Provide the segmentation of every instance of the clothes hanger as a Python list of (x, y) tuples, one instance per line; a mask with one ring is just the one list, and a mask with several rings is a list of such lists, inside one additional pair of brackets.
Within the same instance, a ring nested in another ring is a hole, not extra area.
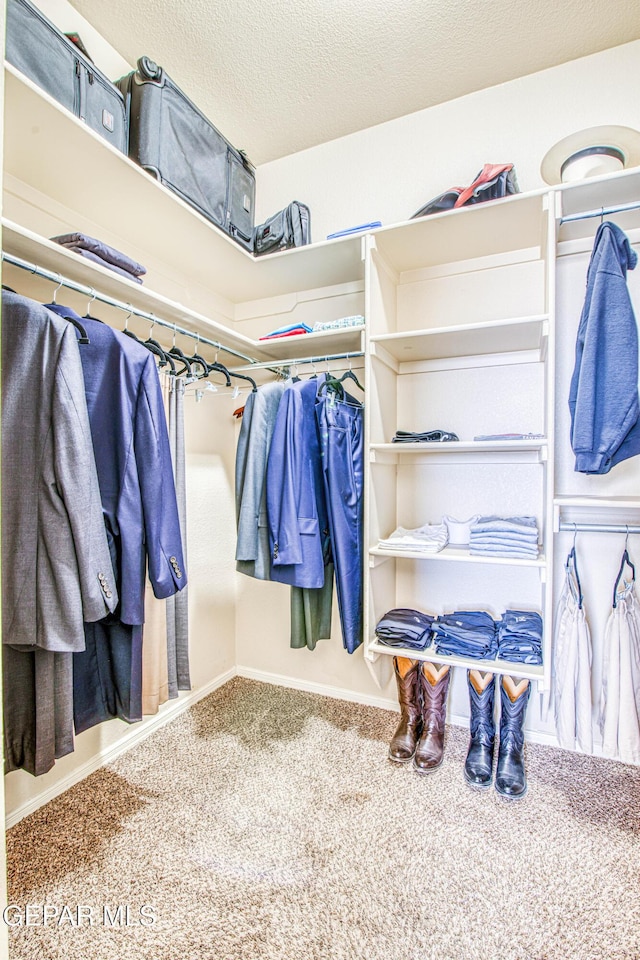
[(159, 366), (162, 367), (169, 365), (171, 374), (175, 376), (176, 370), (175, 363), (172, 357), (168, 355), (166, 351), (162, 347), (152, 336), (153, 331), (155, 324), (155, 319), (153, 319), (151, 325), (148, 337), (146, 341), (140, 341), (150, 352), (159, 357)]
[(185, 374), (190, 377), (193, 376), (191, 362), (190, 360), (179, 347), (177, 347), (175, 342), (176, 336), (176, 327), (174, 324), (173, 341), (172, 347), (167, 351), (168, 355), (175, 357), (183, 362), (183, 367), (179, 370), (176, 371), (176, 376), (181, 376)]
[(257, 392), (257, 385), (255, 380), (249, 376), (244, 374), (229, 371), (230, 376), (247, 381), (252, 385), (252, 392)]
[(623, 576), (625, 565), (629, 567), (632, 575), (630, 582), (634, 583), (636, 578), (635, 575), (635, 565), (631, 560), (628, 551), (628, 543), (629, 531), (627, 526), (627, 531), (625, 541), (625, 548), (622, 557), (620, 568), (615, 582), (613, 594), (613, 607), (616, 608), (618, 595), (618, 588), (620, 581)]
[(252, 384), (252, 392), (257, 392), (257, 385), (254, 379), (246, 375), (229, 371), (223, 364), (218, 361), (219, 349), (216, 353), (213, 363), (207, 363), (208, 373), (216, 371), (222, 373), (226, 378), (226, 386), (228, 387), (232, 386), (230, 377), (233, 377), (247, 381)]
[[(86, 329), (77, 317), (70, 314), (59, 313), (56, 309), (56, 314), (74, 325), (79, 332), (78, 344), (88, 345), (90, 342)], [(57, 294), (64, 284), (61, 274), (58, 274), (58, 283), (53, 292), (52, 297), (51, 306), (61, 308), (57, 303)]]
[(199, 334), (196, 332), (196, 344), (193, 355), (189, 358), (192, 364), (194, 363), (200, 365), (202, 368), (202, 373), (196, 379), (203, 379), (207, 377), (209, 372), (209, 363), (198, 353), (199, 341)]
[(354, 382), (359, 389), (364, 393), (364, 388), (358, 380), (352, 369), (351, 362), (351, 358), (349, 358), (349, 369), (338, 378), (331, 376), (328, 371), (326, 380), (322, 383), (319, 389), (319, 393), (323, 393), (326, 388), (334, 392), (340, 399), (344, 399), (345, 395), (343, 384), (345, 380), (350, 379)]
[[(574, 535), (572, 548), (567, 557), (565, 568), (567, 574), (573, 573), (577, 588), (577, 595), (576, 599), (578, 603), (578, 608), (582, 610), (583, 602), (583, 596), (579, 574), (577, 564), (576, 546), (577, 534), (577, 525), (574, 523)], [(571, 587), (573, 593), (573, 584)]]
[(351, 359), (349, 356), (349, 367), (347, 371), (339, 378), (338, 382), (343, 383), (347, 379), (353, 380), (357, 387), (364, 393), (364, 387), (361, 385), (352, 369)]

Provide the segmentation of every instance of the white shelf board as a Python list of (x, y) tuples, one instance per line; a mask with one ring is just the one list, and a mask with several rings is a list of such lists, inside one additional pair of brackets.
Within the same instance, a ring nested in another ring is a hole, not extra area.
[(127, 236), (135, 246), (148, 250), (151, 257), (170, 263), (177, 274), (188, 277), (235, 303), (344, 283), (364, 278), (361, 236), (339, 238), (259, 258), (253, 257), (195, 210), (99, 136), (9, 64), (5, 63), (5, 120), (4, 159), (6, 172), (71, 210), (85, 211), (86, 216), (117, 234)]
[(542, 189), (533, 192), (481, 203), (378, 229), (373, 233), (376, 247), (398, 274), (422, 268), (506, 253), (525, 248), (543, 248), (545, 241), (545, 198), (548, 191)]
[(417, 361), (515, 352), (540, 349), (546, 336), (548, 318), (547, 314), (542, 315), (438, 327), (407, 332), (376, 335), (370, 338), (372, 344), (379, 344), (398, 361)]
[(494, 565), (541, 568), (546, 566), (546, 560), (543, 554), (535, 558), (528, 559), (478, 555), (471, 555), (467, 547), (456, 547), (448, 546), (439, 552), (433, 554), (416, 551), (394, 551), (377, 547), (369, 548), (369, 555), (386, 559), (405, 559), (429, 561), (444, 561), (465, 562), (483, 565), (485, 564)]
[[(560, 196), (561, 216), (574, 214), (636, 202), (640, 202), (640, 166), (623, 171), (587, 179), (583, 181), (561, 185), (557, 187)], [(585, 237), (593, 238), (599, 225), (599, 217), (568, 222), (560, 226), (560, 241), (568, 241)], [(621, 228), (628, 232), (633, 228), (640, 226), (640, 208), (632, 211), (618, 213), (610, 216)]]
[(543, 450), (547, 445), (547, 439), (538, 439), (479, 441), (466, 441), (422, 442), (370, 443), (370, 450), (383, 453), (404, 454), (419, 454), (424, 455), (448, 453), (454, 454), (459, 453), (514, 452)]
[(559, 496), (554, 498), (553, 502), (554, 506), (561, 508), (579, 508), (599, 510), (640, 510), (640, 497), (626, 497), (622, 496), (616, 497), (578, 496)]
[(345, 353), (355, 353), (363, 351), (362, 337), (364, 330), (364, 326), (360, 326), (279, 338), (269, 341), (256, 341), (256, 348), (264, 359), (274, 358), (281, 359), (310, 356), (322, 357), (327, 355)]
[[(2, 237), (3, 249), (7, 252), (94, 289), (124, 303), (153, 314), (159, 318), (193, 330), (211, 339), (216, 340), (250, 357), (255, 357), (258, 348), (255, 341), (180, 304), (154, 292), (143, 284), (138, 284), (71, 251), (18, 225), (3, 219), (2, 224)], [(5, 263), (3, 267), (5, 277), (9, 277), (14, 269), (18, 278), (22, 270)], [(64, 294), (58, 294), (58, 302), (64, 302)], [(157, 327), (156, 333), (162, 341), (162, 331)]]
[(416, 650), (409, 648), (387, 646), (375, 640), (367, 645), (367, 652), (387, 655), (397, 657), (404, 657), (415, 660), (428, 661), (484, 671), (488, 671), (498, 674), (506, 674), (533, 680), (542, 680), (544, 673), (543, 665), (522, 664), (503, 660), (488, 660), (440, 654), (436, 653), (435, 647), (430, 647), (423, 650)]

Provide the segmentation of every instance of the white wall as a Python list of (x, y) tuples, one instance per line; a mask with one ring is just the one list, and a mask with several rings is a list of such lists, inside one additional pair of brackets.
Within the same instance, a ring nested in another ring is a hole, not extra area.
[(618, 124), (640, 128), (638, 96), (640, 85), (640, 40), (634, 42), (506, 83), (400, 118), (261, 166), (258, 171), (257, 206), (258, 223), (295, 198), (311, 206), (312, 235), (316, 242), (335, 230), (378, 219), (387, 224), (407, 219), (427, 201), (452, 186), (468, 186), (484, 163), (514, 162), (522, 191), (543, 187), (539, 166), (547, 150), (562, 137), (581, 129), (602, 124)]

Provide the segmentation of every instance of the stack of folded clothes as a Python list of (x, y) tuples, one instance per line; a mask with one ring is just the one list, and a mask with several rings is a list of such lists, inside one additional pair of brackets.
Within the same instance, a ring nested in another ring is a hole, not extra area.
[(448, 539), (447, 528), (445, 524), (438, 524), (434, 525), (427, 524), (415, 529), (406, 529), (400, 525), (388, 538), (379, 540), (378, 548), (396, 551), (435, 553), (440, 551), (447, 545)]
[(488, 613), (481, 611), (456, 611), (456, 612), (439, 616), (434, 622), (432, 626), (436, 647), (436, 653), (447, 654), (480, 659), (495, 659), (498, 647), (495, 621)]
[(508, 661), (530, 664), (542, 664), (542, 619), (538, 613), (527, 611), (507, 610), (498, 624), (498, 657)]
[(529, 516), (502, 518), (494, 516), (479, 517), (470, 529), (470, 554), (505, 557), (517, 559), (535, 559), (538, 555), (538, 531), (535, 518)]
[(125, 254), (99, 240), (77, 232), (51, 237), (54, 242), (102, 266), (138, 283), (142, 283), (142, 276), (147, 272), (145, 267), (133, 260)]
[(319, 321), (314, 324), (313, 328), (313, 332), (320, 332), (329, 330), (363, 326), (365, 323), (365, 318), (361, 315), (355, 315), (325, 322)]
[(400, 443), (429, 442), (441, 442), (458, 441), (459, 437), (454, 433), (436, 429), (428, 432), (411, 432), (398, 430), (392, 440), (392, 442)]
[(261, 340), (267, 340), (304, 334), (312, 332), (312, 328), (304, 323), (297, 323), (278, 328), (264, 336), (259, 338)]
[(431, 626), (433, 622), (433, 617), (413, 609), (401, 608), (394, 608), (385, 613), (377, 625), (375, 632), (378, 639), (386, 645), (422, 650), (429, 646), (431, 635)]

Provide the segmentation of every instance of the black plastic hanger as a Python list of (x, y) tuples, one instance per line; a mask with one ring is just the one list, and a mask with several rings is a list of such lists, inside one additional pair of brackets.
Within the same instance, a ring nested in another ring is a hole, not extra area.
[[(623, 553), (620, 568), (615, 583), (613, 593), (613, 607), (615, 608), (617, 604), (617, 593), (619, 584), (624, 572), (625, 564), (631, 569), (632, 576), (631, 580), (635, 583), (635, 566), (631, 560), (626, 545)], [(627, 542), (628, 540), (628, 532), (627, 534)]]
[(203, 379), (207, 377), (209, 372), (209, 368), (210, 364), (198, 353), (196, 349), (189, 359), (190, 359), (191, 363), (200, 365), (202, 368), (202, 372), (197, 379)]
[(244, 380), (249, 382), (252, 386), (252, 392), (257, 392), (257, 385), (255, 380), (249, 376), (240, 373), (234, 372), (229, 371), (230, 376)]
[(573, 568), (573, 573), (576, 582), (578, 593), (578, 608), (581, 609), (583, 604), (583, 596), (577, 564), (576, 543), (577, 527), (574, 531), (574, 539), (572, 548), (568, 554), (565, 566), (567, 573), (571, 573), (571, 568)]
[[(56, 314), (74, 325), (79, 332), (78, 343), (88, 345), (90, 342), (86, 329), (75, 312), (69, 307), (57, 304), (56, 296), (59, 289), (63, 286), (62, 279), (54, 290), (52, 297), (52, 301), (50, 305), (44, 304), (44, 307), (51, 306)], [(59, 311), (69, 311), (68, 313)]]
[(338, 379), (338, 383), (343, 383), (347, 379), (353, 380), (357, 387), (364, 393), (364, 388), (358, 380), (351, 367)]
[(171, 375), (176, 375), (176, 366), (173, 357), (169, 356), (159, 342), (152, 337), (155, 321), (156, 320), (152, 320), (151, 326), (147, 340), (140, 342), (151, 352), (159, 358), (159, 367), (169, 366)]

